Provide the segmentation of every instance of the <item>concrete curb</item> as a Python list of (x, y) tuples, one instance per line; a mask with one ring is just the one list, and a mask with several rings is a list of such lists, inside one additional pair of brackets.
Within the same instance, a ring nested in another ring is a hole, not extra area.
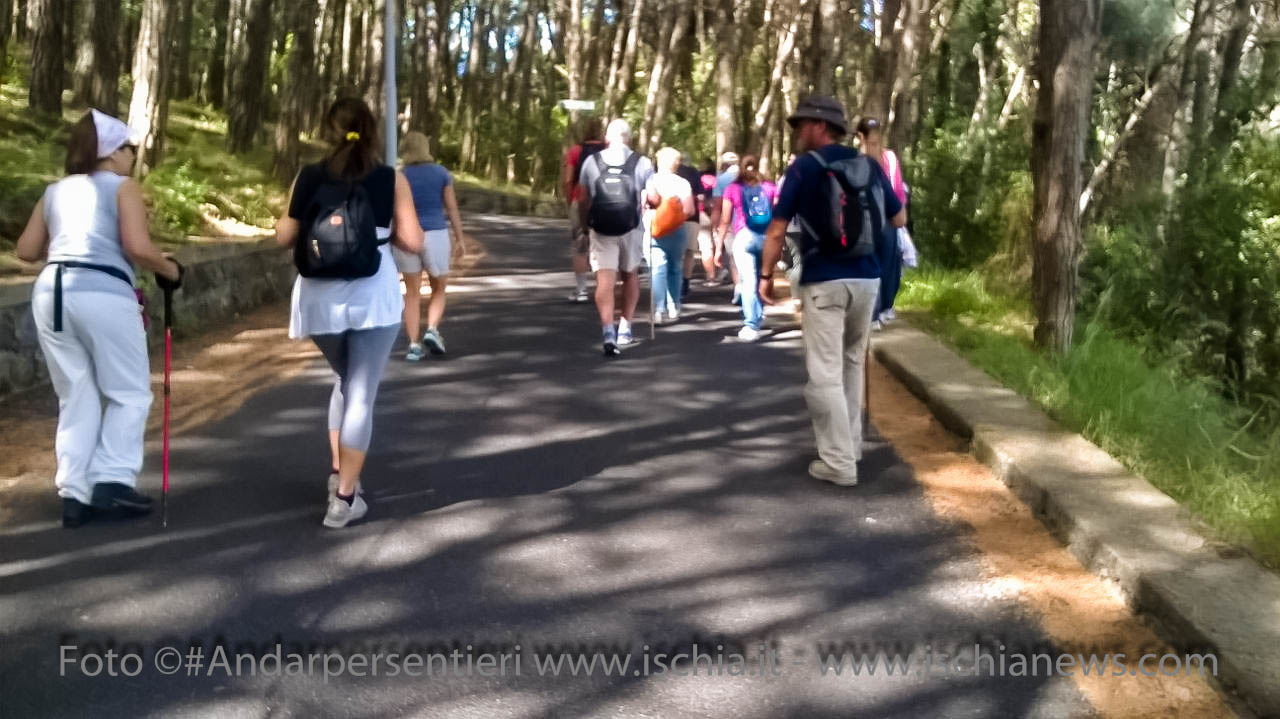
[(1216, 654), (1220, 681), (1236, 692), (1262, 717), (1280, 717), (1280, 578), (1250, 558), (1205, 538), (1195, 527), (1188, 512), (1147, 481), (1128, 472), (1119, 462), (1078, 434), (1067, 431), (1026, 400), (977, 369), (933, 337), (899, 322), (874, 337), (873, 351), (877, 359), (928, 405), (944, 426), (970, 440), (973, 454), (994, 471), (1089, 570), (1116, 581), (1134, 609), (1152, 615), (1179, 650)]

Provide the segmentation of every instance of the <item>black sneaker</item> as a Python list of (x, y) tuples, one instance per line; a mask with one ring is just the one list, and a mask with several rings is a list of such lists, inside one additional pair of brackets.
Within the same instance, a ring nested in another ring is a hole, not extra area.
[(606, 358), (613, 358), (621, 355), (621, 351), (615, 341), (605, 341), (603, 344), (603, 356)]
[(152, 508), (152, 499), (139, 493), (134, 489), (122, 483), (114, 482), (104, 482), (95, 485), (92, 497), (92, 505), (94, 509), (111, 510), (122, 510), (128, 514), (141, 515), (150, 512)]
[(63, 498), (62, 526), (65, 528), (75, 528), (80, 526), (89, 521), (92, 515), (92, 507), (70, 498)]

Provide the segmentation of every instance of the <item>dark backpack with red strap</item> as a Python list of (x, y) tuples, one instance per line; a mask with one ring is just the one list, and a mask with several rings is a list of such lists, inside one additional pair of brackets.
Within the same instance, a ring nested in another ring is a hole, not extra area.
[(822, 209), (813, 217), (798, 216), (801, 231), (815, 242), (815, 251), (826, 258), (835, 260), (856, 259), (875, 254), (877, 244), (882, 236), (885, 212), (885, 203), (882, 185), (874, 180), (870, 159), (863, 155), (828, 163), (817, 150), (809, 153), (819, 164), (824, 174), (817, 187), (822, 199), (815, 204)]

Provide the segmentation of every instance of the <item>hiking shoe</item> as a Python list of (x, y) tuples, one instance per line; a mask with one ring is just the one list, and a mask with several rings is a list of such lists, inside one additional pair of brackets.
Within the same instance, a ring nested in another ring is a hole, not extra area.
[(120, 510), (128, 514), (140, 516), (149, 513), (152, 508), (152, 499), (137, 492), (134, 488), (120, 482), (102, 482), (95, 485), (93, 490), (91, 504), (94, 509), (105, 510)]
[(404, 359), (409, 362), (417, 362), (422, 360), (425, 355), (425, 350), (421, 344), (411, 343)]
[(605, 340), (603, 343), (603, 356), (606, 358), (615, 358), (621, 355), (621, 352), (616, 342), (617, 341)]
[(75, 528), (80, 526), (87, 522), (92, 517), (92, 507), (70, 498), (63, 498), (62, 526), (65, 528)]
[(580, 292), (575, 290), (568, 295), (568, 301), (572, 303), (586, 303), (591, 301), (591, 295), (588, 291), (584, 290)]
[(429, 329), (424, 333), (423, 342), (431, 353), (432, 355), (441, 356), (446, 354), (445, 344), (442, 336), (438, 330), (434, 329)]
[[(328, 487), (328, 497), (331, 498), (335, 496), (340, 482), (340, 477), (338, 473), (334, 472), (329, 475), (327, 487)], [(362, 481), (357, 480), (355, 491), (357, 495), (363, 495)]]
[(856, 472), (850, 475), (842, 474), (833, 469), (824, 461), (820, 459), (816, 459), (809, 464), (808, 472), (811, 477), (840, 486), (851, 487), (857, 484), (857, 479)]
[(744, 326), (737, 335), (739, 339), (748, 342), (756, 342), (760, 337), (760, 330), (753, 328)]
[(323, 521), (324, 526), (330, 528), (342, 528), (353, 522), (362, 518), (367, 514), (368, 506), (359, 493), (357, 493), (350, 504), (335, 496), (330, 499), (327, 511)]

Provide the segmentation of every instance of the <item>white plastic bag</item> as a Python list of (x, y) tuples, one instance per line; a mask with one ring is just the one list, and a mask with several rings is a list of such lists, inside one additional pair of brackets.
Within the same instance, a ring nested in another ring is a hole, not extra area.
[(914, 269), (918, 267), (918, 253), (910, 234), (907, 229), (904, 227), (898, 229), (898, 236), (903, 266), (909, 268)]

